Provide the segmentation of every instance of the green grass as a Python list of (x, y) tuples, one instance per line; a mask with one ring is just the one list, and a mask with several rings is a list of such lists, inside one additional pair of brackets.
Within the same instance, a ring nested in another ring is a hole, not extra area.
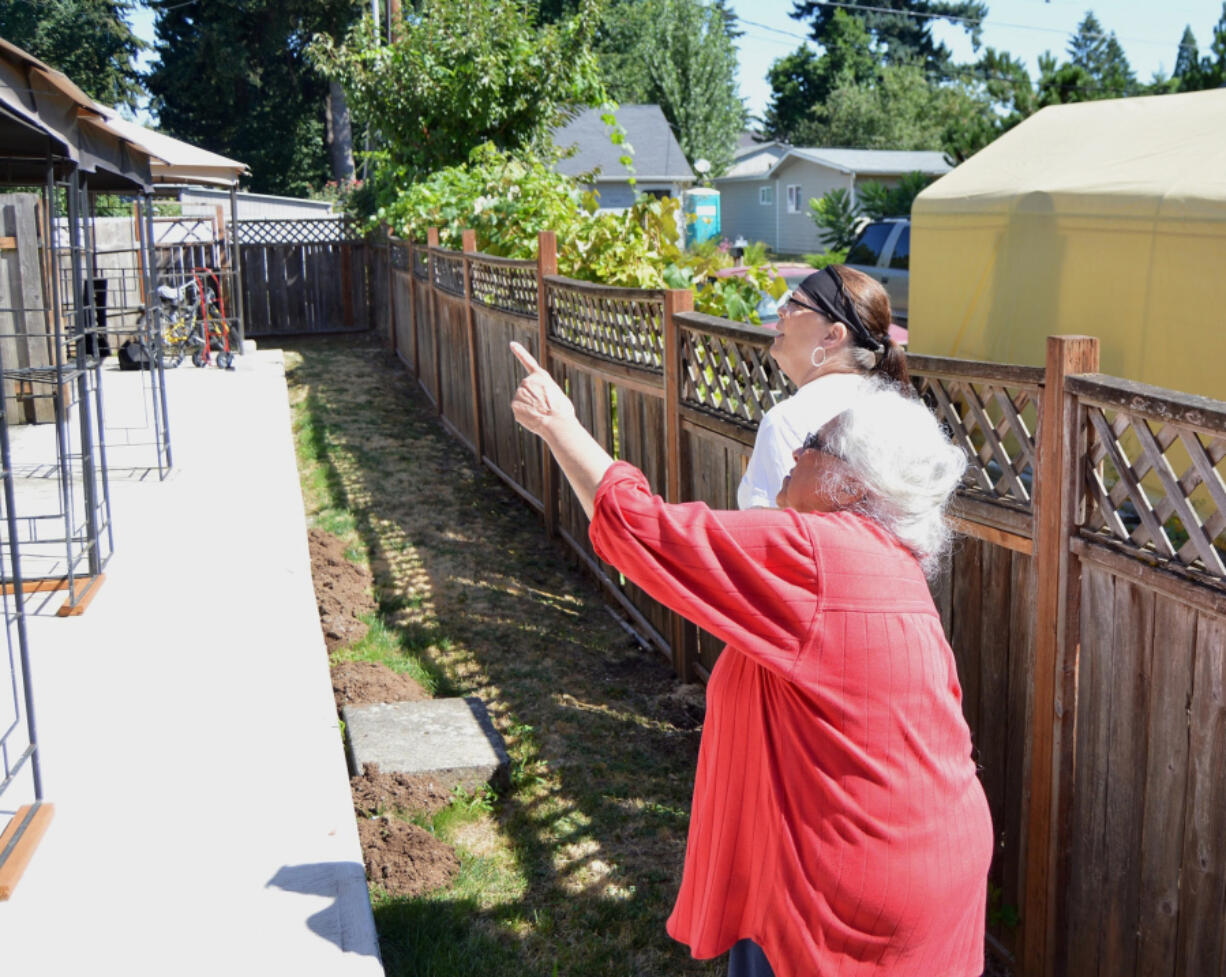
[(545, 539), (538, 517), (440, 428), (433, 409), (377, 347), (350, 340), (304, 342), (286, 354), (304, 499), (310, 522), (337, 533), (374, 575), (378, 609), (366, 638), (341, 653), (343, 657), (382, 662), (439, 695), (480, 695), (512, 759), (510, 785), (502, 794), (461, 795), (434, 817), (414, 819), (457, 849), (461, 873), (448, 888), (412, 899), (371, 890), (385, 967), (389, 976), (549, 975), (653, 977), (723, 973), (723, 964), (695, 961), (663, 931), (680, 878), (699, 732), (674, 725), (667, 697), (674, 681), (662, 658), (638, 648), (608, 615), (603, 599), (566, 554)]

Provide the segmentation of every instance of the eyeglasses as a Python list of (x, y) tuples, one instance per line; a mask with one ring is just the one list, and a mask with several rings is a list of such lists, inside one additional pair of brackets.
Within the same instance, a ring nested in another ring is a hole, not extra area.
[(814, 431), (807, 436), (803, 442), (801, 448), (802, 451), (814, 450), (832, 457), (842, 460), (842, 456), (838, 453), (832, 450), (828, 442), (823, 439), (820, 431)]
[(806, 312), (812, 312), (825, 315), (822, 310), (814, 306), (798, 301), (793, 295), (778, 308), (778, 315), (782, 318), (788, 318)]

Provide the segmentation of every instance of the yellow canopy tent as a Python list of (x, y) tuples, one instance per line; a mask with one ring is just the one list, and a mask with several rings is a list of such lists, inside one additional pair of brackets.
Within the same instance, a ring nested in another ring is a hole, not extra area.
[(910, 308), (911, 348), (916, 352), (1042, 366), (1048, 334), (1089, 334), (1100, 338), (1102, 372), (1226, 400), (1226, 88), (1204, 92), (1083, 103), (1043, 109), (927, 188), (913, 204)]

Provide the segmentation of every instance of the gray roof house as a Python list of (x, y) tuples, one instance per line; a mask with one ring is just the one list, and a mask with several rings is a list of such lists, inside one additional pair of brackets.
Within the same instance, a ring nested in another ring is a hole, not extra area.
[(713, 181), (721, 196), (723, 236), (732, 239), (743, 237), (749, 241), (764, 241), (775, 252), (793, 254), (813, 253), (825, 250), (818, 237), (817, 228), (809, 215), (809, 202), (838, 187), (849, 190), (854, 199), (858, 183), (870, 180), (894, 186), (904, 175), (915, 170), (938, 177), (952, 168), (941, 152), (790, 147), (777, 141), (741, 147), (727, 173)]
[[(626, 140), (634, 149), (632, 174), (618, 161), (624, 150), (610, 141), (611, 128), (601, 120), (601, 111), (588, 108), (552, 132), (554, 141), (562, 149), (576, 148), (573, 155), (560, 161), (557, 166), (559, 172), (573, 177), (598, 170), (592, 187), (599, 192), (601, 209), (623, 209), (633, 204), (636, 191), (659, 196), (670, 196), (680, 199), (682, 192), (694, 183), (695, 177), (659, 105), (622, 105), (615, 113), (619, 123), (626, 131)], [(637, 181), (633, 188), (628, 181), (632, 175)]]

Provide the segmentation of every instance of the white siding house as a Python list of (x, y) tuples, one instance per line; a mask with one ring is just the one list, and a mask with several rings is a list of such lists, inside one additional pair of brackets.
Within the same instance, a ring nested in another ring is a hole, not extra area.
[(917, 171), (938, 177), (952, 169), (940, 152), (806, 148), (792, 148), (779, 143), (766, 143), (740, 150), (732, 168), (713, 183), (721, 193), (723, 236), (733, 240), (739, 236), (749, 241), (764, 241), (775, 252), (793, 254), (825, 251), (810, 213), (809, 202), (836, 188), (846, 189), (855, 197), (858, 184), (867, 180), (894, 186), (908, 172)]

